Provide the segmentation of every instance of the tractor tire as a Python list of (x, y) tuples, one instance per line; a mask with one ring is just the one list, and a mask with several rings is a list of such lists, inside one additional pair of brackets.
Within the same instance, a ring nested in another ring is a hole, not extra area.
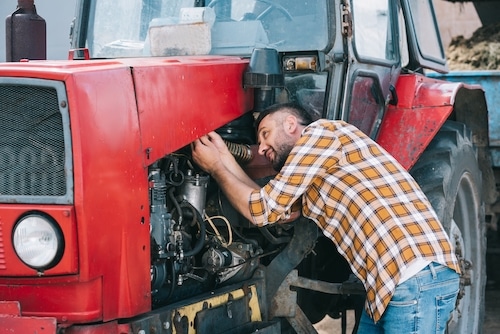
[(430, 201), (449, 236), (460, 264), (461, 270), (460, 290), (455, 309), (450, 320), (447, 333), (480, 333), (484, 314), (484, 291), (486, 280), (485, 254), (486, 246), (484, 211), (484, 205), (481, 196), (481, 185), (482, 179), (475, 151), (471, 138), (471, 133), (464, 124), (448, 120), (439, 131), (410, 172)]

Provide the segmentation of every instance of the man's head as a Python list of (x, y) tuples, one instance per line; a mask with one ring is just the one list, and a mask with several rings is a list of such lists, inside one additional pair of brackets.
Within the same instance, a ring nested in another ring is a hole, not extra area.
[(277, 104), (272, 106), (261, 112), (256, 121), (257, 139), (259, 146), (258, 152), (266, 157), (271, 162), (274, 169), (278, 171), (282, 168), (288, 156), (296, 142), (300, 137), (303, 129), (314, 120), (311, 115), (303, 108), (295, 104), (286, 103), (284, 104)]

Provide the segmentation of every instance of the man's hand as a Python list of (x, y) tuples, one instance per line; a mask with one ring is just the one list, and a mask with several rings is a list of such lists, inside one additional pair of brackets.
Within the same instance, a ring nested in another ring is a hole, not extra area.
[(211, 132), (196, 140), (191, 144), (193, 160), (198, 166), (210, 174), (216, 181), (234, 207), (249, 220), (253, 221), (249, 207), (249, 199), (252, 191), (260, 188), (243, 170), (229, 151), (222, 138), (216, 132)]
[(191, 144), (193, 160), (197, 165), (210, 174), (220, 168), (224, 168), (224, 162), (221, 157), (227, 159), (227, 155), (231, 155), (221, 137), (216, 132), (211, 132), (208, 134), (203, 136), (196, 140)]
[(206, 136), (210, 141), (217, 149), (221, 155), (229, 155), (231, 154), (228, 149), (221, 136), (217, 133), (213, 131), (209, 132)]

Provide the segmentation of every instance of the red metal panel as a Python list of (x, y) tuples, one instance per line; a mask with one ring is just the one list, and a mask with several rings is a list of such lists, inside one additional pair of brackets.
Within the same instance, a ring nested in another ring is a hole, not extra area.
[(26, 317), (22, 317), (19, 303), (15, 301), (0, 301), (0, 334), (22, 334), (31, 333), (56, 334), (56, 319), (43, 317), (38, 318)]
[(148, 164), (188, 144), (198, 137), (231, 121), (253, 108), (253, 91), (243, 89), (243, 74), (246, 70), (248, 61), (233, 57), (211, 57), (205, 56), (174, 59), (166, 59), (160, 64), (155, 64), (133, 68), (142, 135), (144, 149), (150, 149)]
[(31, 316), (57, 318), (59, 322), (69, 324), (76, 322), (88, 322), (97, 321), (102, 318), (102, 311), (101, 300), (103, 292), (101, 280), (96, 280), (89, 282), (80, 282), (72, 280), (70, 278), (60, 277), (58, 278), (42, 278), (38, 280), (32, 279), (11, 279), (14, 284), (4, 283), (0, 284), (1, 298), (3, 300), (19, 301), (21, 305), (22, 316), (27, 317)]
[(43, 318), (21, 317), (8, 317), (0, 316), (0, 334), (26, 334), (30, 333), (43, 334), (56, 334), (56, 318)]
[[(20, 295), (24, 315), (54, 315), (64, 324), (131, 317), (149, 311), (151, 306), (150, 285), (149, 207), (147, 176), (147, 164), (188, 144), (197, 137), (230, 121), (252, 109), (253, 104), (252, 91), (243, 88), (242, 80), (248, 61), (235, 57), (194, 57), (110, 60), (106, 61), (60, 61), (32, 62), (0, 65), (0, 75), (60, 80), (65, 82), (70, 116), (74, 171), (74, 213), (78, 230), (78, 275), (56, 278), (29, 278), (0, 282), (0, 291), (9, 291), (1, 298), (17, 300)], [(146, 162), (146, 148), (150, 153)], [(12, 286), (13, 281), (20, 285)]]
[[(41, 205), (0, 204), (0, 283), (4, 282), (6, 277), (34, 277), (39, 278), (39, 273), (26, 265), (17, 257), (12, 244), (12, 231), (15, 224), (21, 215), (29, 211), (38, 211), (46, 213), (54, 219), (58, 223), (62, 230), (65, 241), (65, 251), (61, 260), (55, 267), (45, 271), (43, 274), (47, 276), (60, 275), (76, 274), (78, 270), (78, 249), (76, 219), (73, 208), (69, 206)], [(0, 297), (3, 292), (0, 288)]]
[(377, 141), (383, 147), (390, 153), (408, 170), (413, 166), (452, 111), (455, 96), (460, 84), (431, 79), (421, 75), (402, 75), (397, 84), (396, 89), (399, 100), (397, 105), (389, 107), (382, 123)]
[(79, 232), (80, 278), (84, 282), (98, 278), (102, 280), (102, 295), (97, 297), (102, 308), (102, 316), (100, 320), (104, 321), (133, 316), (151, 310), (150, 291), (150, 273), (149, 218), (147, 170), (144, 166), (133, 81), (130, 67), (102, 66), (97, 69), (81, 67), (66, 80), (72, 132), (75, 190), (75, 208), (78, 219)]
[(21, 315), (20, 310), (20, 306), (19, 302), (15, 301), (0, 301), (0, 317), (3, 316), (19, 316)]
[[(66, 79), (72, 130), (75, 189), (75, 208), (78, 219), (80, 248), (80, 278), (87, 281), (102, 276), (103, 321), (133, 316), (150, 310), (150, 254), (148, 181), (146, 165), (186, 145), (199, 136), (238, 117), (252, 108), (252, 91), (243, 89), (241, 81), (248, 62), (235, 57), (188, 57), (139, 60), (123, 60), (123, 66), (118, 66), (116, 62), (100, 62), (96, 66), (72, 65), (63, 70), (71, 72)], [(150, 149), (149, 161), (144, 162), (146, 149)]]
[[(42, 317), (33, 317), (21, 316), (21, 312), (19, 303), (15, 301), (0, 301), (0, 334), (25, 334), (29, 333), (48, 334), (57, 334), (57, 323), (56, 318)], [(72, 326), (68, 328), (65, 328), (64, 333), (69, 334), (118, 334), (129, 333), (131, 330), (130, 326), (126, 324), (118, 324), (117, 321), (107, 323), (86, 325), (80, 326)]]
[(134, 88), (131, 73), (131, 63), (140, 66), (141, 62), (137, 60), (130, 60), (130, 64), (114, 61), (73, 61), (32, 62), (0, 65), (0, 75), (60, 80), (65, 82), (67, 92), (73, 149), (74, 179), (74, 213), (78, 230), (78, 275), (35, 279), (3, 279), (0, 283), (1, 299), (20, 300), (24, 315), (54, 315), (64, 324), (114, 319), (136, 315), (150, 310), (150, 298), (149, 219), (147, 173), (143, 159)]
[(9, 77), (26, 77), (53, 80), (64, 81), (74, 73), (89, 71), (97, 71), (102, 70), (104, 71), (115, 68), (122, 68), (125, 66), (122, 62), (115, 60), (105, 60), (99, 61), (34, 61), (22, 62), (0, 63), (0, 71), (2, 76)]

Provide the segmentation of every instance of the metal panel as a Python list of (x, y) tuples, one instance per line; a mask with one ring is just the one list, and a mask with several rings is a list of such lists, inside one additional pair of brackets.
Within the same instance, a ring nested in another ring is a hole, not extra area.
[(429, 77), (437, 78), (454, 82), (460, 82), (472, 85), (479, 85), (484, 89), (488, 111), (488, 127), (489, 141), (492, 160), (495, 167), (500, 166), (500, 71), (458, 71), (456, 72), (451, 72), (445, 75), (433, 73), (428, 74)]
[(167, 58), (163, 60), (163, 64), (156, 63), (151, 66), (134, 67), (133, 72), (137, 98), (137, 103), (142, 136), (142, 143), (146, 153), (146, 163), (150, 164), (166, 154), (171, 153), (187, 145), (197, 138), (233, 120), (251, 110), (253, 106), (252, 89), (243, 89), (243, 74), (247, 67), (249, 61), (233, 57), (202, 56), (185, 58)]
[(409, 170), (415, 163), (452, 111), (453, 100), (459, 87), (456, 83), (440, 83), (420, 75), (402, 75), (399, 80), (396, 89), (399, 100), (398, 105), (389, 107), (382, 124), (377, 142), (400, 162), (403, 167)]
[(19, 303), (14, 301), (0, 301), (0, 333), (7, 333), (12, 334), (37, 333), (56, 334), (56, 318), (40, 317), (36, 318), (32, 317), (22, 317)]

